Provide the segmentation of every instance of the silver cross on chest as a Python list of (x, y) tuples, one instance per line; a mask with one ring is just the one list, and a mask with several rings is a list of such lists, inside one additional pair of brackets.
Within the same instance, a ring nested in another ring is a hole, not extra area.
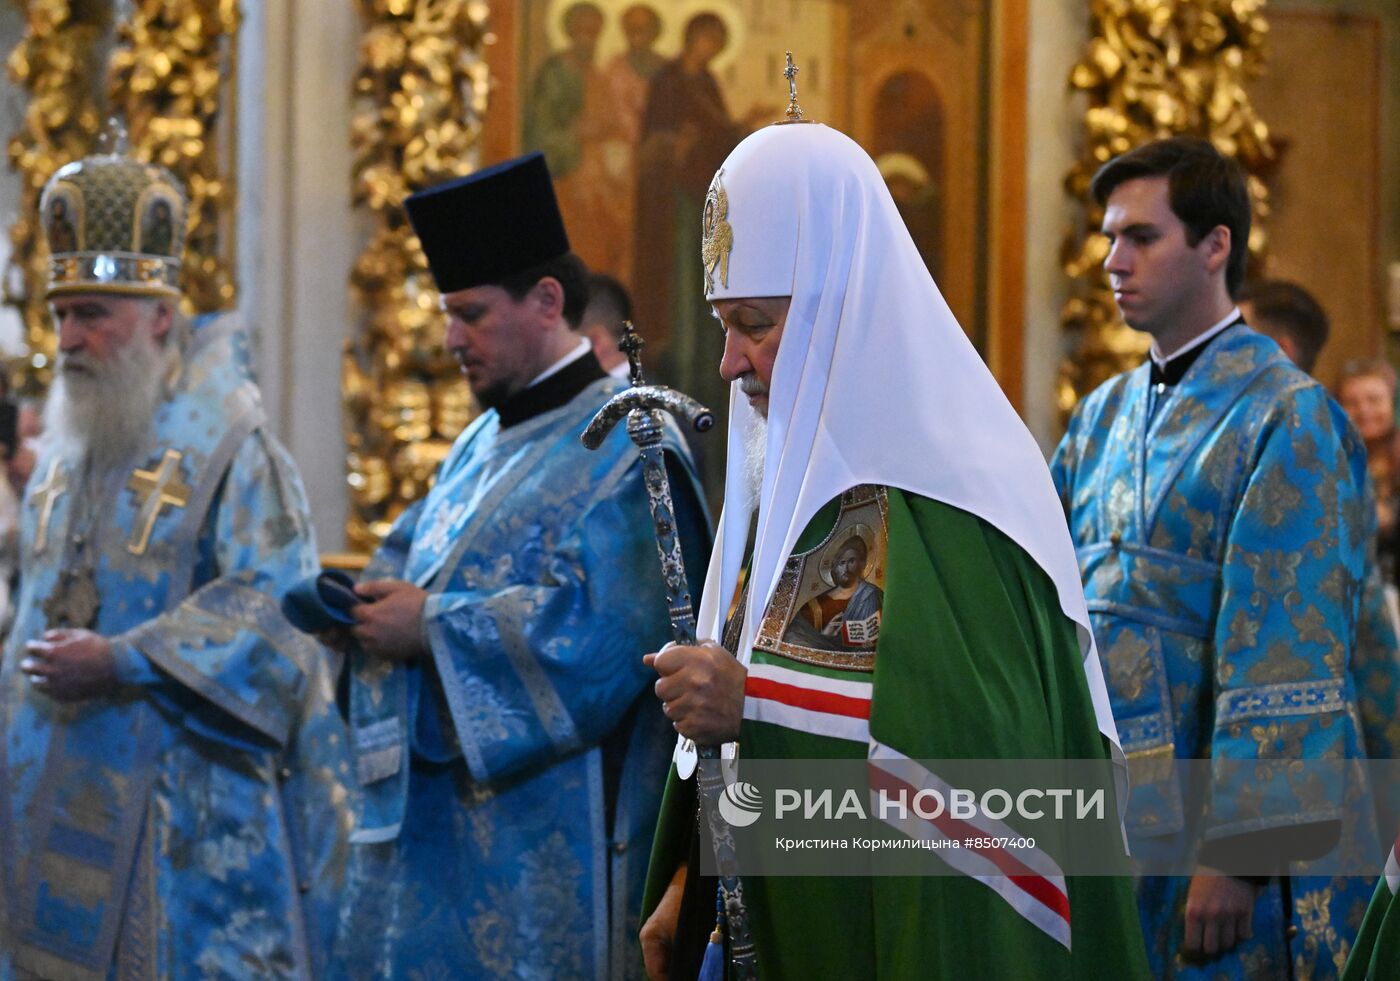
[(185, 484), (180, 475), (181, 452), (168, 448), (159, 466), (153, 470), (136, 470), (132, 474), (127, 487), (138, 495), (140, 502), (137, 526), (127, 544), (128, 551), (134, 555), (142, 555), (146, 552), (155, 523), (163, 508), (170, 506), (184, 508), (188, 503), (192, 488)]

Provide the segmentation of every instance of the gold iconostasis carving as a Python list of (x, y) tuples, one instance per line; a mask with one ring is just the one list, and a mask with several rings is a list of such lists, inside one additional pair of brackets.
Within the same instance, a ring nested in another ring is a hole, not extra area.
[(466, 385), (453, 383), (458, 368), (443, 348), (443, 318), (422, 251), (400, 204), (410, 193), (476, 169), (490, 78), (483, 51), (487, 38), (488, 5), (482, 0), (357, 0), (363, 30), (354, 85), (355, 109), (351, 126), (353, 157), (353, 204), (372, 219), (369, 241), (351, 271), (351, 293), (364, 314), (342, 354), (342, 392), (346, 413), (347, 466), (351, 500), (346, 539), (352, 551), (369, 551), (379, 542), (398, 513), (425, 492), (452, 441), (476, 412)]
[(197, 313), (231, 309), (235, 304), (233, 215), (236, 149), (229, 120), (238, 101), (235, 40), (241, 19), (238, 0), (133, 0), (130, 16), (118, 21), (118, 39), (109, 63), (108, 103), (114, 115), (126, 123), (133, 157), (165, 166), (181, 180), (188, 198), (188, 228), (181, 284), (188, 305)]

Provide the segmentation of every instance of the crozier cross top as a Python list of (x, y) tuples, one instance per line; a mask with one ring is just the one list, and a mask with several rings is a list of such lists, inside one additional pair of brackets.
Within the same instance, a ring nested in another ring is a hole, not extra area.
[(39, 509), (38, 524), (33, 549), (36, 554), (41, 553), (45, 550), (47, 542), (47, 532), (56, 502), (68, 489), (66, 474), (62, 469), (59, 462), (56, 458), (51, 463), (45, 478), (32, 492), (33, 501)]
[(631, 321), (624, 321), (624, 334), (618, 345), (619, 350), (628, 356), (630, 371), (630, 379), (633, 387), (641, 387), (643, 383), (643, 377), (640, 359), (640, 352), (645, 342), (637, 332)]
[(179, 466), (183, 456), (179, 451), (167, 449), (159, 466), (152, 470), (134, 470), (127, 487), (137, 494), (141, 502), (137, 525), (131, 540), (127, 544), (128, 551), (135, 555), (145, 554), (156, 521), (164, 507), (170, 506), (183, 508), (187, 505), (192, 490), (180, 477)]

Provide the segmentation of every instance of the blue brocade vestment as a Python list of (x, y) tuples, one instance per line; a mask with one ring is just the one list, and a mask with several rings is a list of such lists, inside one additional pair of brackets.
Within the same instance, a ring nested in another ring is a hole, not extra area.
[[(317, 567), (305, 495), (291, 459), (265, 430), (257, 388), (246, 377), (243, 337), (228, 318), (194, 332), (143, 447), (93, 493), (84, 493), (83, 463), (51, 448), (40, 457), (23, 507), (21, 591), (0, 674), (0, 850), (5, 931), (0, 976), (37, 976), (65, 981), (174, 978), (306, 978), (323, 974), (331, 950), (350, 832), (348, 739), (334, 702), (334, 664), (326, 651), (283, 620), (277, 596)], [(51, 700), (18, 669), (27, 643), (49, 628), (44, 602), (61, 589), (60, 573), (92, 564), (100, 607), (93, 628), (113, 641), (119, 683), (109, 695), (66, 704)], [(154, 474), (162, 474), (164, 493), (150, 489)]]
[[(1357, 691), (1351, 664), (1368, 531), (1364, 450), (1339, 407), (1270, 340), (1240, 324), (1216, 336), (1173, 389), (1149, 394), (1149, 364), (1116, 377), (1083, 400), (1051, 465), (1076, 543), (1088, 605), (1122, 743), (1135, 772), (1127, 823), (1136, 855), (1198, 836), (1208, 842), (1309, 825), (1334, 828), (1344, 808), (1359, 816), (1339, 845), (1354, 867), (1382, 856), (1369, 820), (1372, 805), (1363, 779), (1348, 781), (1346, 794), (1321, 793), (1304, 804), (1288, 787), (1241, 782), (1228, 761), (1361, 758)], [(1251, 939), (1213, 961), (1190, 962), (1180, 954), (1188, 878), (1145, 877), (1139, 881), (1139, 904), (1154, 977), (1179, 979), (1290, 977), (1320, 979), (1337, 977), (1354, 937), (1374, 880), (1314, 875), (1295, 862), (1286, 892), (1274, 876), (1256, 901)], [(1144, 761), (1209, 758), (1212, 776), (1203, 807), (1193, 811), (1171, 772), (1144, 781)], [(1161, 401), (1149, 419), (1149, 395)]]
[[(572, 979), (639, 976), (638, 915), (641, 887), (674, 736), (651, 689), (656, 676), (640, 659), (669, 640), (666, 604), (638, 452), (619, 426), (596, 452), (583, 449), (579, 436), (598, 408), (622, 385), (600, 378), (563, 405), (503, 429), (496, 410), (486, 411), (460, 436), (429, 495), (401, 516), (364, 576), (405, 578), (430, 592), (422, 618), (430, 655), (406, 666), (354, 654), (350, 713), (364, 807), (352, 860), (352, 887), (346, 907), (346, 970), (352, 977)], [(673, 435), (667, 443), (676, 516), (693, 578), (707, 560), (708, 528), (688, 458)]]

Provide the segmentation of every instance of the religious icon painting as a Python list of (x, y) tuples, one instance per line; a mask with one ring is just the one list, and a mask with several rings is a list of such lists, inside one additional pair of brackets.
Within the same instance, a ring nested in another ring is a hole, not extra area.
[(83, 238), (83, 217), (82, 198), (77, 188), (70, 184), (59, 182), (50, 189), (46, 198), (44, 216), (45, 232), (51, 254), (62, 254), (80, 251)]
[[(722, 357), (723, 335), (716, 331), (703, 284), (726, 281), (732, 218), (713, 179), (731, 151), (750, 134), (783, 118), (793, 84), (805, 117), (850, 135), (875, 161), (897, 210), (948, 304), (1004, 387), (1020, 387), (1020, 344), (1001, 335), (1016, 328), (1024, 262), (992, 263), (994, 248), (969, 248), (998, 202), (1024, 198), (1024, 168), (1013, 165), (1026, 132), (1024, 99), (1016, 101), (1016, 86), (970, 84), (1023, 57), (1028, 18), (998, 14), (1003, 5), (972, 0), (902, 0), (899, 4), (824, 0), (522, 0), (491, 5), (495, 43), (486, 47), (494, 110), (485, 114), (480, 140), (484, 164), (532, 151), (544, 153), (573, 250), (593, 272), (610, 276), (631, 293), (632, 322), (646, 339), (649, 362), (663, 381), (713, 409), (717, 434), (727, 428), (729, 386), (712, 367)], [(724, 497), (723, 452), (702, 454), (701, 480), (712, 503)], [(1012, 250), (1024, 245), (1020, 227), (1003, 221)], [(954, 152), (971, 145), (1003, 149), (987, 155)], [(797, 74), (784, 75), (790, 51)]]
[(837, 518), (830, 533), (813, 550), (791, 556), (780, 578), (755, 642), (758, 649), (804, 662), (834, 668), (872, 672), (880, 629), (887, 559), (887, 491), (882, 487), (863, 485), (843, 493)]
[(181, 211), (177, 194), (173, 188), (160, 184), (154, 184), (143, 192), (138, 203), (137, 237), (132, 251), (154, 255), (174, 256), (177, 240), (175, 222)]

